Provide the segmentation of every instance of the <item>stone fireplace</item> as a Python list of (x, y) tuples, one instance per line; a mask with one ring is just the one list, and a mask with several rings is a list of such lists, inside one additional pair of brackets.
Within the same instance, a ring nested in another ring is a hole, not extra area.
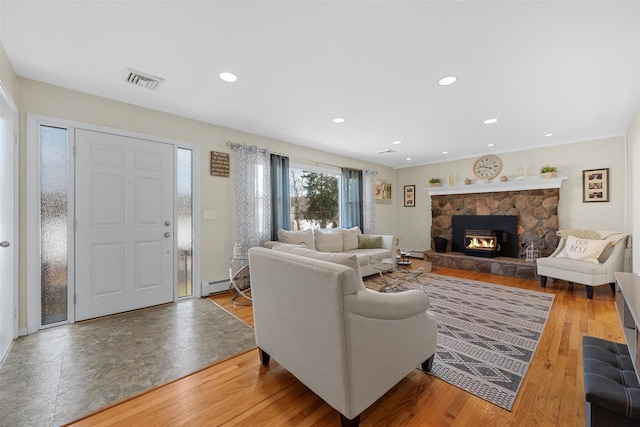
[[(523, 278), (537, 278), (535, 263), (525, 261), (526, 247), (532, 243), (539, 249), (540, 256), (548, 256), (557, 246), (559, 239), (556, 233), (558, 229), (558, 209), (561, 183), (568, 177), (559, 175), (557, 178), (547, 179), (528, 177), (523, 180), (504, 182), (477, 183), (470, 185), (445, 186), (427, 190), (431, 200), (432, 221), (431, 226), (431, 237), (444, 239), (448, 241), (445, 254), (430, 250), (425, 252), (425, 258), (435, 265)], [(465, 227), (472, 230), (492, 231), (501, 231), (497, 237), (501, 250), (498, 256), (488, 257), (467, 256), (464, 250), (465, 240), (464, 231), (454, 230), (454, 223), (485, 218), (494, 219), (512, 217), (514, 231), (503, 231), (502, 226), (497, 226), (490, 223)], [(505, 255), (502, 245), (510, 247)]]
[(557, 245), (559, 187), (550, 189), (541, 189), (499, 192), (432, 195), (431, 202), (432, 214), (431, 237), (443, 237), (449, 241), (447, 251), (452, 251), (453, 225), (454, 217), (480, 215), (484, 216), (507, 215), (516, 217), (516, 252), (512, 256), (519, 258), (524, 258), (526, 246), (532, 243), (540, 250), (541, 257), (549, 255)]

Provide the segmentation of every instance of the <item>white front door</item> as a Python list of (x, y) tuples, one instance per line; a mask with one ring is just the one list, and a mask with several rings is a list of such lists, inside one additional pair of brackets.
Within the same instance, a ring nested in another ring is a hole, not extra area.
[(8, 349), (16, 335), (16, 308), (15, 304), (16, 278), (15, 266), (17, 241), (17, 235), (15, 217), (15, 182), (16, 176), (15, 153), (17, 148), (15, 144), (15, 111), (12, 103), (0, 85), (0, 361), (2, 361)]
[(173, 301), (174, 297), (174, 159), (174, 149), (172, 145), (106, 133), (77, 129), (75, 133), (76, 149), (76, 213), (76, 263), (76, 294), (75, 317), (77, 321)]

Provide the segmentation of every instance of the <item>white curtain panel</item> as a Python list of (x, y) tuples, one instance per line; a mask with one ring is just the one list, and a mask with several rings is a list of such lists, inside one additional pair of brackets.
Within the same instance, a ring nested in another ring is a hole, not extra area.
[(252, 247), (260, 246), (271, 238), (271, 200), (270, 177), (270, 154), (268, 150), (236, 143), (232, 145), (235, 155), (236, 174), (235, 179), (236, 197), (237, 241), (242, 247), (242, 251), (245, 252)]
[(375, 179), (378, 172), (364, 169), (363, 174), (363, 233), (375, 233)]

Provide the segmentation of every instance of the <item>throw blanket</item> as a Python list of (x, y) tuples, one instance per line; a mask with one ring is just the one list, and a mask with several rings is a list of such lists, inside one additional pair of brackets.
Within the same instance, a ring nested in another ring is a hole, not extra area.
[(565, 229), (557, 231), (557, 235), (558, 235), (566, 239), (569, 235), (579, 238), (593, 240), (607, 240), (608, 244), (606, 245), (612, 247), (622, 239), (626, 238), (627, 234), (621, 232), (605, 230), (595, 230), (573, 229)]

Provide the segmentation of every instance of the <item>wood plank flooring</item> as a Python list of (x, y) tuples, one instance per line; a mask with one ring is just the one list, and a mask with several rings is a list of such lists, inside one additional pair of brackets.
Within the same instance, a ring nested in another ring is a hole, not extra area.
[[(572, 290), (562, 281), (550, 282), (543, 290), (536, 281), (437, 267), (435, 273), (557, 294), (542, 338), (511, 413), (416, 369), (361, 415), (361, 426), (584, 426), (584, 392), (582, 375), (581, 340), (584, 334), (619, 342), (625, 342), (614, 306), (614, 298), (608, 285), (595, 288), (593, 300), (587, 300), (584, 286), (576, 284)], [(339, 414), (316, 396), (273, 360), (269, 367), (260, 366), (257, 349), (245, 353), (91, 415), (72, 424), (76, 426), (148, 425), (247, 426), (316, 426), (339, 425)], [(232, 306), (228, 293), (210, 297), (249, 325), (253, 324), (252, 308)], [(414, 267), (420, 266), (422, 261), (414, 260)]]

